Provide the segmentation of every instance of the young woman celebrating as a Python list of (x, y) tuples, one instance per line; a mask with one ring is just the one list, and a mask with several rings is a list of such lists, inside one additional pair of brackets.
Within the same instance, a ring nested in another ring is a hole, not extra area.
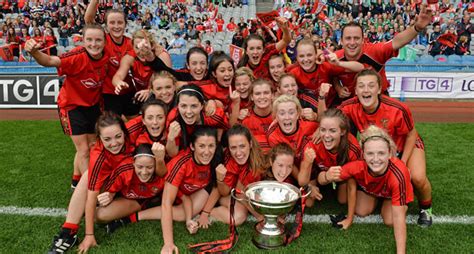
[(267, 132), (273, 120), (272, 112), (273, 87), (270, 81), (263, 79), (256, 79), (252, 84), (249, 90), (250, 95), (250, 99), (254, 105), (248, 110), (248, 115), (241, 121), (242, 125), (246, 126), (259, 143), (261, 147), (264, 151), (268, 151), (270, 148), (266, 135)]
[[(276, 123), (271, 126), (267, 133), (267, 138), (270, 145), (272, 147), (279, 143), (287, 143), (295, 150), (295, 165), (299, 168), (305, 144), (310, 140), (306, 137), (311, 137), (318, 127), (318, 123), (306, 121), (300, 119), (302, 111), (302, 109), (298, 99), (294, 96), (290, 96), (285, 94), (286, 95), (280, 95), (273, 103), (273, 116)], [(294, 177), (297, 178), (297, 170), (296, 168)]]
[[(110, 65), (104, 85), (103, 89), (104, 99), (104, 110), (110, 110), (120, 115), (126, 113), (126, 108), (133, 105), (130, 98), (125, 96), (117, 96), (114, 92), (115, 89), (112, 83), (112, 79), (119, 67), (120, 61), (125, 54), (133, 49), (130, 38), (124, 36), (125, 29), (127, 23), (125, 15), (121, 10), (112, 9), (107, 11), (105, 16), (106, 30), (107, 30), (105, 44), (105, 49), (109, 56), (109, 65)], [(87, 8), (84, 17), (85, 24), (95, 24), (95, 15), (97, 11), (99, 2), (98, 0), (91, 0)]]
[[(139, 110), (140, 104), (147, 100), (150, 94), (148, 89), (149, 87), (150, 79), (153, 73), (152, 69), (146, 65), (146, 59), (150, 57), (148, 54), (155, 54), (151, 57), (159, 57), (160, 52), (151, 50), (157, 47), (157, 44), (154, 40), (152, 35), (147, 30), (138, 30), (133, 35), (132, 39), (134, 51), (130, 52), (122, 58), (119, 69), (118, 69), (113, 77), (112, 82), (115, 87), (115, 93), (121, 95), (129, 94), (136, 102), (129, 108), (135, 108), (127, 113), (126, 116), (133, 117), (137, 115)], [(126, 82), (127, 79), (131, 79), (132, 87)], [(140, 49), (145, 47), (151, 49), (147, 51)]]
[[(126, 159), (115, 169), (103, 193), (99, 194), (97, 198), (100, 206), (96, 211), (97, 222), (104, 223), (126, 216), (135, 212), (160, 205), (161, 196), (164, 186), (164, 178), (159, 174), (163, 174), (155, 167), (156, 160), (164, 163), (165, 153), (165, 147), (158, 143), (152, 145), (146, 144), (141, 144), (135, 149), (134, 156)], [(106, 227), (109, 234), (113, 228)]]
[(76, 151), (74, 159), (74, 170), (72, 187), (75, 187), (81, 176), (87, 169), (89, 158), (89, 148), (91, 144), (95, 139), (94, 130), (96, 120), (100, 114), (100, 108), (99, 103), (101, 99), (102, 90), (102, 86), (106, 77), (108, 65), (108, 56), (104, 50), (105, 44), (105, 34), (102, 27), (96, 25), (84, 26), (83, 33), (84, 45), (76, 48), (70, 52), (65, 54), (60, 57), (54, 56), (50, 56), (38, 50), (41, 45), (33, 39), (26, 42), (25, 50), (30, 53), (40, 65), (58, 68), (58, 76), (67, 76), (60, 90), (57, 102), (58, 104), (59, 117), (65, 134), (70, 136), (74, 144)]
[[(227, 148), (225, 156), (225, 162), (216, 168), (216, 174), (218, 193), (210, 196), (208, 201), (201, 212), (199, 219), (199, 226), (207, 228), (210, 223), (209, 217), (228, 224), (230, 223), (229, 213), (230, 205), (230, 190), (237, 187), (242, 190), (249, 184), (260, 180), (266, 168), (264, 157), (257, 142), (247, 128), (241, 125), (236, 124), (227, 131)], [(239, 225), (246, 221), (248, 210), (246, 205), (241, 203), (235, 203), (234, 212), (235, 225)], [(217, 201), (219, 201), (220, 206), (213, 208)]]
[[(304, 186), (314, 179), (320, 185), (327, 185), (324, 177), (327, 170), (333, 166), (341, 166), (349, 162), (361, 159), (361, 151), (356, 138), (350, 132), (349, 120), (339, 109), (331, 108), (321, 115), (319, 130), (320, 143), (315, 144), (309, 141), (304, 148), (304, 152), (298, 176), (298, 182), (300, 186)], [(339, 203), (343, 204), (347, 203), (347, 186), (345, 182), (337, 186), (337, 195)]]
[(189, 143), (189, 139), (196, 125), (205, 125), (227, 130), (229, 127), (229, 122), (227, 117), (221, 108), (217, 108), (215, 114), (208, 116), (203, 113), (203, 109), (205, 104), (206, 99), (200, 87), (193, 85), (186, 85), (181, 87), (177, 94), (177, 107), (170, 111), (167, 118), (167, 128), (168, 132), (166, 148), (168, 154), (172, 157), (176, 156), (181, 149), (188, 147)]
[(377, 203), (377, 198), (384, 198), (381, 214), (385, 224), (393, 227), (396, 244), (397, 253), (405, 253), (406, 243), (406, 212), (409, 204), (413, 199), (413, 188), (410, 181), (410, 174), (408, 169), (404, 163), (399, 159), (395, 157), (396, 149), (396, 145), (387, 133), (378, 127), (371, 125), (361, 135), (361, 144), (364, 160), (350, 162), (343, 166), (331, 167), (325, 174), (326, 182), (343, 181), (353, 177), (357, 183), (358, 187), (355, 204), (355, 214), (362, 216), (366, 216), (373, 212)]
[(210, 127), (198, 127), (193, 133), (190, 143), (190, 149), (171, 160), (167, 165), (169, 169), (163, 193), (163, 197), (161, 213), (161, 221), (163, 234), (164, 244), (161, 251), (163, 253), (172, 253), (178, 250), (174, 243), (173, 230), (173, 219), (177, 219), (173, 213), (173, 204), (176, 198), (179, 197), (179, 193), (189, 196), (192, 201), (192, 217), (201, 211), (209, 195), (209, 191), (205, 189), (212, 180), (212, 173), (215, 169), (210, 165), (217, 165), (215, 161), (217, 145), (217, 130)]
[(381, 80), (379, 74), (372, 69), (368, 69), (361, 72), (356, 75), (356, 95), (358, 96), (348, 100), (341, 104), (340, 108), (348, 117), (352, 121), (359, 132), (363, 133), (368, 126), (373, 124), (386, 130), (395, 142), (397, 146), (397, 156), (410, 168), (411, 180), (416, 191), (420, 209), (418, 221), (418, 224), (422, 226), (430, 226), (432, 223), (431, 203), (432, 205), (431, 185), (426, 175), (426, 161), (423, 142), (415, 129), (413, 117), (408, 107), (404, 104), (381, 93)]
[(175, 106), (176, 84), (176, 79), (168, 71), (162, 71), (157, 73), (157, 72), (153, 73), (150, 79), (150, 86), (151, 94), (150, 99), (155, 99), (160, 100), (166, 104), (168, 109), (173, 109), (176, 105)]
[(97, 244), (94, 235), (94, 221), (96, 205), (96, 199), (100, 189), (104, 187), (113, 171), (122, 161), (131, 156), (134, 147), (129, 143), (128, 132), (124, 123), (118, 115), (108, 112), (106, 112), (97, 119), (96, 130), (97, 140), (90, 153), (89, 170), (83, 174), (70, 200), (65, 222), (62, 227), (58, 235), (54, 237), (50, 252), (57, 253), (64, 252), (73, 247), (76, 243), (78, 239), (77, 234), (82, 217), (83, 217), (87, 201), (87, 208), (85, 237), (80, 249), (86, 250)]
[(315, 95), (311, 93), (307, 93), (299, 92), (298, 85), (295, 78), (292, 74), (284, 73), (280, 76), (279, 82), (277, 84), (277, 90), (278, 94), (286, 94), (292, 96), (296, 96), (299, 100), (302, 107), (302, 116), (304, 120), (311, 121), (316, 121), (317, 117), (318, 107), (318, 100)]
[[(287, 68), (287, 72), (293, 74), (295, 77), (302, 94), (303, 93), (316, 94), (319, 90), (321, 83), (331, 83), (333, 78), (343, 74), (349, 71), (357, 72), (363, 70), (364, 66), (362, 64), (355, 61), (348, 62), (339, 60), (335, 54), (327, 51), (321, 52), (316, 49), (312, 40), (310, 39), (303, 39), (297, 43), (297, 63), (292, 65)], [(318, 98), (321, 99), (326, 99), (327, 104), (330, 106), (336, 95), (336, 91), (331, 90), (327, 98)]]
[(254, 34), (249, 35), (245, 40), (242, 46), (244, 49), (244, 57), (239, 61), (238, 67), (246, 66), (253, 70), (254, 74), (256, 78), (263, 78), (270, 79), (270, 76), (268, 68), (268, 62), (271, 56), (280, 52), (285, 49), (287, 45), (291, 40), (290, 33), (288, 27), (288, 23), (286, 19), (282, 17), (276, 19), (278, 26), (282, 31), (283, 36), (281, 40), (274, 44), (265, 45), (265, 40), (261, 36)]
[(137, 146), (141, 144), (149, 144), (151, 145), (156, 142), (166, 145), (165, 131), (167, 111), (167, 108), (163, 101), (157, 100), (148, 100), (142, 105), (141, 109), (142, 115), (135, 118), (127, 122), (126, 126), (128, 130), (131, 143)]

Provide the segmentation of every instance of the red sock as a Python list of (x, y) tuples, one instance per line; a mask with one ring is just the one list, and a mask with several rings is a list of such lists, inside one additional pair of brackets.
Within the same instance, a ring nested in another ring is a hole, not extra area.
[(138, 212), (137, 212), (135, 213), (134, 213), (129, 216), (130, 222), (131, 223), (135, 223), (139, 221), (138, 216)]
[(75, 181), (79, 181), (82, 175), (79, 174), (79, 175), (74, 174), (72, 177), (72, 180)]
[(69, 229), (71, 232), (71, 234), (76, 234), (79, 228), (79, 225), (77, 224), (65, 222), (62, 227), (62, 228), (67, 229)]
[(427, 209), (431, 208), (432, 204), (432, 199), (428, 199), (430, 200), (420, 201), (419, 202), (419, 207), (422, 209)]

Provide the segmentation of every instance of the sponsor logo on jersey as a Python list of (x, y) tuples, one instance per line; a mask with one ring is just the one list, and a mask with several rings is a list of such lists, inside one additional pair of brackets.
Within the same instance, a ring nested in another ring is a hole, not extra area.
[(81, 82), (85, 87), (90, 88), (95, 88), (101, 85), (99, 84), (101, 83), (99, 83), (95, 81), (91, 78), (89, 78), (85, 80), (81, 80)]

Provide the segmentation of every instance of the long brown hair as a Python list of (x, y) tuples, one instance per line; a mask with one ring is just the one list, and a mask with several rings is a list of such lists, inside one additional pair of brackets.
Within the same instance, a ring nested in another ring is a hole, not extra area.
[(340, 109), (334, 108), (330, 108), (322, 114), (321, 117), (320, 122), (326, 118), (337, 118), (339, 121), (339, 127), (344, 134), (340, 137), (340, 142), (337, 149), (337, 158), (336, 156), (337, 165), (341, 166), (345, 164), (349, 161), (349, 141), (350, 123), (348, 119), (345, 115)]
[(266, 161), (263, 155), (263, 153), (258, 142), (256, 140), (248, 128), (240, 124), (236, 124), (230, 128), (227, 132), (227, 142), (231, 136), (237, 135), (241, 135), (246, 138), (250, 145), (250, 153), (248, 158), (251, 171), (255, 175), (261, 174), (267, 167)]

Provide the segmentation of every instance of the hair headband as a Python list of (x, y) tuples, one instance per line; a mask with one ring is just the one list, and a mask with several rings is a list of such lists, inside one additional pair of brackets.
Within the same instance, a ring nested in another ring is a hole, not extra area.
[(390, 147), (390, 141), (385, 137), (381, 135), (375, 135), (368, 137), (363, 141), (362, 140), (362, 145), (363, 145), (368, 141), (371, 139), (378, 138), (383, 139)]
[(141, 156), (145, 156), (153, 158), (155, 158), (155, 156), (151, 154), (145, 153), (139, 153), (135, 155), (134, 155), (133, 159), (134, 157), (134, 159)]
[(183, 92), (187, 91), (196, 93), (201, 97), (204, 102), (205, 100), (205, 99), (204, 95), (200, 92), (196, 90), (189, 88), (183, 88), (185, 89), (181, 89), (177, 94), (178, 96)]

